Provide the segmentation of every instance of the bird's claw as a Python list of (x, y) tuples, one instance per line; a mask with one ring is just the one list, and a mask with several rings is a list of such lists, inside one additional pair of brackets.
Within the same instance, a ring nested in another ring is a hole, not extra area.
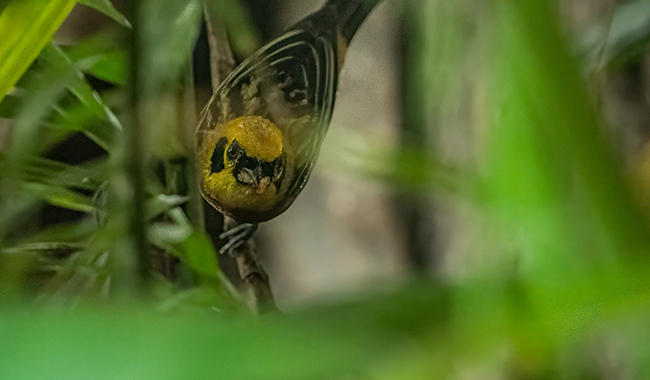
[(224, 254), (228, 253), (230, 256), (235, 257), (235, 250), (241, 246), (249, 240), (253, 235), (257, 229), (258, 224), (244, 223), (245, 224), (240, 224), (222, 233), (219, 237), (221, 239), (228, 239), (227, 243), (219, 250), (219, 254)]

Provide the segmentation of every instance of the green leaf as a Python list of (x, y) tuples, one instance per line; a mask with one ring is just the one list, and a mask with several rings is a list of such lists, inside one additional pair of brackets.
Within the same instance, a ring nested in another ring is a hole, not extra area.
[(517, 249), (544, 282), (561, 281), (591, 273), (594, 268), (604, 268), (615, 262), (617, 253), (622, 258), (640, 257), (647, 244), (647, 225), (632, 203), (630, 190), (623, 178), (622, 164), (614, 159), (613, 150), (607, 143), (578, 65), (562, 33), (559, 18), (548, 0), (505, 0), (497, 2), (497, 26), (494, 59), (491, 98), (493, 133), (490, 140), (489, 197), (490, 208), (517, 238)]
[(87, 70), (87, 73), (97, 78), (113, 84), (124, 85), (126, 84), (127, 63), (127, 55), (123, 52), (111, 52), (103, 55), (97, 63)]
[[(81, 131), (109, 153), (121, 139), (122, 127), (119, 121), (100, 96), (87, 82), (82, 72), (95, 65), (100, 56), (85, 56), (77, 54), (78, 60), (72, 61), (59, 47), (51, 45), (44, 48), (38, 60), (40, 70), (29, 70), (24, 81), (25, 91), (17, 108), (13, 98), (7, 106), (8, 111), (13, 111), (16, 119), (16, 132), (12, 145), (14, 156), (21, 152), (20, 156), (25, 157), (30, 154), (43, 152), (73, 131)], [(38, 139), (34, 139), (35, 133), (42, 132), (44, 119), (51, 114), (54, 107), (58, 114), (49, 119), (50, 132)], [(67, 91), (74, 97), (75, 102), (67, 102), (66, 108), (60, 108), (55, 106)]]
[[(186, 290), (184, 289), (170, 294), (159, 307), (159, 310), (166, 313), (176, 313), (181, 312), (185, 314), (191, 312), (196, 315), (204, 315), (216, 311), (231, 313), (235, 311), (244, 311), (244, 314), (250, 310), (245, 304), (235, 289), (216, 286), (212, 283), (205, 283), (200, 285)], [(229, 281), (224, 279), (223, 284)]]
[(0, 253), (5, 254), (26, 254), (35, 253), (41, 255), (59, 255), (79, 251), (85, 248), (85, 244), (81, 243), (53, 242), (49, 243), (42, 242), (44, 243), (30, 243), (4, 249), (0, 250)]
[(67, 188), (51, 186), (35, 183), (24, 183), (22, 187), (26, 193), (41, 199), (52, 205), (73, 210), (84, 212), (92, 212), (94, 209), (94, 204), (91, 198), (80, 194)]
[[(5, 170), (6, 176), (15, 176), (24, 181), (38, 183), (58, 187), (66, 187), (94, 191), (98, 189), (107, 178), (108, 162), (105, 160), (78, 165), (71, 165), (39, 157), (35, 157), (22, 163), (18, 170), (10, 172)], [(6, 168), (6, 158), (0, 155), (0, 173)]]
[(185, 264), (191, 268), (203, 278), (213, 279), (218, 277), (219, 268), (217, 258), (217, 254), (209, 238), (204, 233), (193, 232), (189, 237), (177, 245), (175, 251)]
[[(524, 300), (515, 291), (504, 292), (502, 287), (491, 281), (456, 286), (429, 284), (412, 285), (388, 294), (371, 295), (365, 294), (356, 301), (309, 308), (286, 315), (271, 315), (256, 319), (210, 307), (210, 297), (205, 297), (208, 306), (191, 313), (173, 310), (168, 314), (113, 304), (109, 309), (79, 309), (59, 315), (31, 309), (17, 310), (14, 306), (0, 314), (0, 365), (4, 370), (0, 375), (10, 379), (42, 379), (55, 374), (67, 379), (200, 379), (217, 377), (221, 379), (309, 379), (342, 378), (414, 379), (451, 378), (468, 368), (515, 371), (517, 363), (523, 361), (528, 378), (549, 374), (545, 370), (565, 364), (562, 359), (576, 343), (585, 341), (593, 345), (594, 333), (607, 331), (607, 322), (630, 315), (629, 310), (608, 306), (608, 310), (615, 313), (607, 318), (578, 298), (569, 303), (553, 299), (544, 315), (526, 310), (527, 301), (535, 300), (535, 293), (523, 290)], [(632, 315), (647, 322), (647, 290), (643, 289), (645, 296), (634, 301), (639, 311)], [(539, 336), (549, 332), (539, 329), (549, 323), (554, 325), (548, 340)], [(511, 350), (507, 360), (503, 360), (503, 349)], [(562, 288), (564, 292), (573, 292), (572, 288)], [(591, 295), (599, 292), (592, 288)]]
[(335, 170), (362, 176), (380, 181), (399, 191), (426, 196), (433, 196), (438, 193), (458, 194), (461, 190), (461, 183), (471, 183), (477, 181), (474, 177), (463, 173), (460, 169), (438, 162), (422, 148), (418, 149), (407, 147), (398, 150), (390, 139), (382, 139), (374, 135), (363, 134), (352, 128), (347, 128), (337, 125), (328, 132), (328, 137), (333, 143), (324, 147), (319, 156), (319, 163), (324, 167), (329, 167)]
[[(303, 379), (340, 378), (348, 376), (369, 377), (368, 372), (380, 373), (396, 361), (408, 360), (410, 349), (420, 346), (414, 339), (413, 332), (434, 329), (445, 322), (438, 317), (448, 311), (443, 292), (416, 295), (401, 293), (403, 301), (397, 301), (392, 297), (377, 297), (360, 305), (338, 306), (294, 315), (255, 320), (242, 314), (237, 318), (214, 309), (204, 309), (202, 313), (165, 315), (149, 311), (116, 306), (106, 313), (90, 310), (81, 310), (58, 317), (47, 317), (32, 310), (0, 314), (0, 366), (5, 369), (0, 377), (10, 379), (42, 379), (55, 374), (70, 380), (83, 379), (199, 379), (208, 378), (231, 379)], [(416, 310), (399, 306), (419, 306)]]
[(97, 232), (97, 224), (95, 218), (90, 216), (78, 222), (70, 223), (62, 223), (51, 226), (28, 236), (24, 236), (22, 240), (11, 248), (22, 249), (33, 244), (50, 244), (57, 243), (64, 244), (68, 243), (75, 244), (86, 244), (91, 237)]
[(99, 11), (103, 13), (117, 22), (121, 25), (128, 28), (132, 28), (131, 24), (128, 21), (125, 16), (120, 13), (113, 5), (110, 0), (79, 0), (80, 3), (86, 5)]
[(193, 270), (197, 273), (205, 280), (220, 283), (219, 272), (219, 267), (217, 259), (217, 254), (211, 242), (207, 236), (194, 230), (193, 227), (183, 212), (179, 207), (168, 212), (172, 222), (156, 223), (150, 228), (149, 237), (152, 242), (171, 251)]
[(200, 27), (202, 10), (200, 0), (182, 0), (171, 2), (162, 2), (154, 0), (141, 1), (142, 7), (140, 14), (144, 16), (140, 24), (138, 39), (140, 41), (141, 51), (137, 77), (141, 88), (141, 113), (140, 126), (142, 133), (148, 140), (145, 144), (146, 148), (151, 150), (151, 154), (160, 157), (175, 157), (186, 154), (187, 146), (178, 140), (179, 132), (185, 129), (179, 127), (181, 111), (179, 107), (178, 91), (184, 75), (190, 66), (192, 53)]
[(182, 70), (187, 64), (191, 55), (200, 28), (202, 10), (199, 0), (182, 0), (171, 2), (161, 2), (153, 0), (148, 0), (143, 3), (142, 14), (148, 15), (143, 21), (143, 28), (139, 38), (143, 41), (142, 62), (141, 67), (145, 96), (155, 96), (157, 92), (179, 82)]
[(188, 197), (175, 195), (159, 194), (147, 202), (147, 219), (152, 219), (159, 215), (167, 212), (187, 202)]
[(95, 67), (99, 57), (95, 56), (85, 57), (81, 57), (76, 61), (71, 61), (59, 47), (55, 46), (51, 46), (43, 50), (43, 58), (51, 64), (64, 67), (67, 66), (72, 67), (76, 72), (77, 79), (70, 83), (67, 88), (95, 117), (101, 120), (106, 121), (108, 125), (100, 124), (101, 131), (97, 129), (97, 123), (86, 123), (83, 128), (88, 131), (91, 136), (100, 146), (110, 152), (118, 139), (117, 136), (121, 134), (122, 126), (117, 118), (111, 110), (104, 102), (100, 95), (89, 85), (82, 73), (84, 68)]
[(16, 113), (14, 133), (12, 140), (10, 155), (16, 159), (26, 159), (37, 152), (34, 142), (39, 131), (41, 123), (52, 111), (52, 107), (64, 93), (67, 87), (78, 80), (78, 72), (72, 65), (59, 63), (48, 65), (44, 72), (33, 75), (26, 84), (26, 91), (24, 99)]
[(233, 51), (240, 57), (247, 57), (253, 53), (259, 46), (259, 38), (256, 33), (248, 11), (239, 0), (204, 0), (206, 7), (206, 11), (209, 12), (211, 18), (218, 19), (226, 29), (231, 40)]
[(21, 196), (38, 199), (56, 206), (84, 212), (90, 212), (94, 210), (95, 206), (92, 198), (81, 194), (71, 189), (72, 188), (96, 191), (105, 180), (106, 172), (106, 162), (102, 161), (74, 166), (39, 157), (34, 157), (20, 161), (10, 171), (7, 166), (9, 164), (4, 156), (0, 155), (0, 173), (2, 173), (2, 179), (21, 179), (20, 192)]
[(51, 139), (43, 139), (44, 143), (43, 146), (47, 148), (60, 141), (70, 133), (75, 131), (82, 132), (106, 151), (112, 152), (121, 140), (121, 129), (117, 128), (116, 125), (100, 118), (87, 106), (81, 103), (77, 103), (63, 109), (59, 109), (59, 114), (55, 117), (46, 125), (52, 134)]
[(127, 56), (123, 46), (120, 45), (121, 39), (113, 33), (103, 32), (80, 41), (73, 46), (60, 46), (69, 59), (74, 62), (86, 59), (93, 59), (96, 63), (85, 71), (87, 73), (105, 81), (116, 84), (125, 85), (127, 69)]
[(0, 34), (3, 38), (0, 42), (0, 102), (4, 98), (38, 55), (43, 47), (50, 41), (54, 33), (69, 14), (76, 3), (76, 0), (14, 0), (7, 5), (0, 15)]

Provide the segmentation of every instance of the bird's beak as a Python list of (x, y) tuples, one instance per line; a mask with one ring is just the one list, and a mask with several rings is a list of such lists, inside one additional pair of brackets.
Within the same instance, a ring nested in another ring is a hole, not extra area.
[(266, 189), (271, 182), (271, 178), (267, 176), (261, 179), (258, 184), (257, 191), (258, 194), (263, 194), (266, 190)]

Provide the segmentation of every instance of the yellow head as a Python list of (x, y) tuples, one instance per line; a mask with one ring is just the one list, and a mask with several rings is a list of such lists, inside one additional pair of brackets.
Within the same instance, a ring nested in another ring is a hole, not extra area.
[(257, 116), (246, 116), (232, 120), (210, 132), (205, 137), (200, 148), (199, 159), (201, 178), (201, 190), (211, 203), (222, 211), (236, 218), (241, 215), (263, 214), (272, 210), (278, 202), (279, 193), (285, 173), (284, 135), (270, 120)]

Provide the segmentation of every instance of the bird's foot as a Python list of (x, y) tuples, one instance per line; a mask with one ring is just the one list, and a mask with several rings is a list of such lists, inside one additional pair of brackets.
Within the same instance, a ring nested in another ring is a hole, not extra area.
[(236, 257), (235, 250), (247, 242), (254, 234), (258, 227), (258, 223), (242, 223), (244, 224), (239, 224), (222, 233), (219, 237), (221, 239), (228, 239), (227, 243), (219, 249), (220, 254), (228, 253), (231, 257)]

